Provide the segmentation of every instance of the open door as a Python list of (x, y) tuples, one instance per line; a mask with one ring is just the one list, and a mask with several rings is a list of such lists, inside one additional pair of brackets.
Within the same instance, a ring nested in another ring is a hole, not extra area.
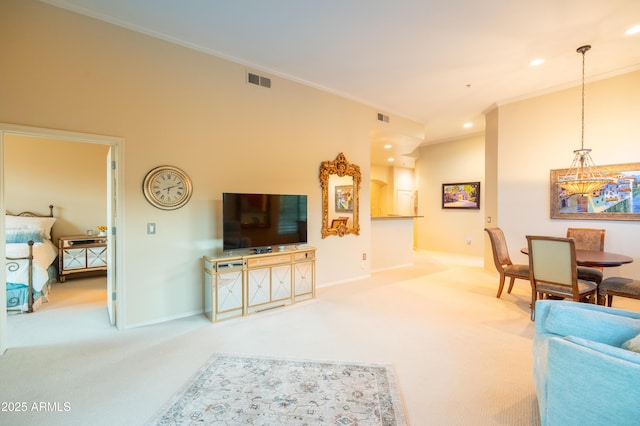
[(107, 221), (110, 233), (107, 239), (107, 257), (109, 266), (107, 269), (107, 308), (109, 319), (111, 325), (116, 325), (116, 273), (115, 275), (116, 264), (115, 260), (116, 236), (117, 211), (116, 207), (117, 199), (115, 192), (115, 188), (117, 188), (117, 161), (114, 159), (118, 157), (114, 152), (117, 148), (112, 145), (107, 154), (107, 174)]
[[(123, 292), (116, 293), (116, 282), (122, 282), (124, 267), (117, 268), (118, 263), (122, 264), (122, 259), (117, 257), (124, 251), (116, 249), (120, 243), (117, 238), (121, 231), (122, 223), (124, 216), (118, 199), (122, 199), (122, 188), (123, 176), (118, 175), (124, 171), (118, 166), (123, 164), (124, 139), (117, 137), (24, 126), (4, 123), (0, 123), (0, 210), (5, 210), (5, 178), (4, 173), (6, 137), (15, 135), (67, 141), (108, 145), (107, 160), (107, 175), (106, 179), (107, 191), (107, 224), (110, 230), (107, 247), (107, 253), (109, 265), (107, 269), (107, 309), (110, 323), (118, 328), (122, 327), (122, 312), (117, 312), (117, 305), (123, 306)], [(6, 295), (0, 291), (0, 357), (8, 347), (7, 330)], [(0, 267), (4, 263), (5, 251), (5, 245), (0, 243)], [(0, 239), (4, 241), (4, 220), (0, 220)], [(4, 281), (4, 267), (0, 271), (0, 281)]]

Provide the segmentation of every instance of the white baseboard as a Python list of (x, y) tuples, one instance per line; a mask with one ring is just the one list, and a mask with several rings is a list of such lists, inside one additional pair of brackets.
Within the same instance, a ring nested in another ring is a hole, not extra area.
[(369, 278), (371, 277), (371, 274), (368, 274), (364, 275), (358, 276), (345, 280), (335, 281), (326, 283), (318, 284), (316, 284), (316, 288), (328, 287), (331, 286), (338, 285)]
[(394, 265), (392, 266), (386, 267), (372, 270), (372, 272), (380, 272), (384, 271), (397, 269), (407, 267), (409, 267), (413, 265), (413, 263), (407, 263), (405, 264)]
[(151, 325), (162, 323), (178, 319), (199, 315), (204, 315), (204, 309), (200, 310), (197, 310), (183, 313), (171, 316), (168, 316), (148, 321), (139, 322), (137, 323), (129, 324), (124, 327), (125, 329), (141, 327)]
[(480, 267), (484, 267), (484, 258), (481, 256), (472, 256), (446, 252), (442, 252), (422, 250), (415, 250), (413, 256), (424, 257), (440, 263), (464, 266)]

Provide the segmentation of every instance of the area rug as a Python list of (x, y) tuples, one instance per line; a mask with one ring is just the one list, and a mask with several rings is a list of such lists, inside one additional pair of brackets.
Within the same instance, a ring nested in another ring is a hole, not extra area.
[(228, 425), (316, 425), (320, 424), (348, 426), (365, 425), (406, 425), (403, 408), (391, 368), (386, 365), (367, 365), (343, 362), (337, 362), (279, 359), (218, 354), (212, 357), (181, 391), (177, 392), (148, 424), (153, 425), (188, 425), (195, 424)]

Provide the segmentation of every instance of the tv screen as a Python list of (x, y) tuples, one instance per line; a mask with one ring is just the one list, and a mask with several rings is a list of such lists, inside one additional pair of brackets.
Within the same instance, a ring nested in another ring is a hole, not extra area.
[(276, 246), (307, 243), (307, 195), (231, 193), (223, 193), (223, 250), (267, 248)]

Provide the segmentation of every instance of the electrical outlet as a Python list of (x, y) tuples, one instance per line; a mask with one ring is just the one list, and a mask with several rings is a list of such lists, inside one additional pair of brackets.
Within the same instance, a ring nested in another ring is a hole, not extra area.
[(147, 234), (150, 235), (154, 235), (156, 232), (156, 224), (154, 223), (147, 223)]
[(366, 253), (363, 253), (362, 256), (362, 260), (365, 261), (366, 261), (367, 256)]
[(472, 241), (472, 238), (471, 237), (467, 237), (467, 244), (470, 245), (471, 245)]

